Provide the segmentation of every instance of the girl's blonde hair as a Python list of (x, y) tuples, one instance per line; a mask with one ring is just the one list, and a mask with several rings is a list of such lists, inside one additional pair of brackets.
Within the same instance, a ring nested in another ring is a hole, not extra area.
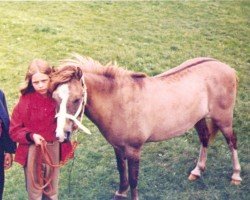
[(52, 67), (47, 61), (40, 59), (34, 59), (29, 65), (25, 78), (25, 82), (24, 86), (20, 89), (21, 94), (23, 95), (34, 92), (35, 90), (32, 84), (32, 76), (36, 73), (41, 73), (45, 74), (49, 76), (50, 75), (52, 71)]

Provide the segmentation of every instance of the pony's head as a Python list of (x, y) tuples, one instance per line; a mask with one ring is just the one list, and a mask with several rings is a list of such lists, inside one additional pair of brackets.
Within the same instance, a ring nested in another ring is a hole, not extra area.
[(51, 75), (51, 80), (49, 88), (52, 94), (53, 99), (55, 99), (57, 106), (57, 115), (56, 113), (57, 122), (56, 137), (61, 143), (65, 140), (70, 140), (72, 132), (78, 128), (80, 128), (87, 133), (90, 133), (88, 129), (81, 124), (81, 122), (83, 115), (85, 106), (87, 99), (87, 92), (86, 87), (82, 73), (81, 69), (79, 67), (71, 66), (62, 67), (55, 70)]

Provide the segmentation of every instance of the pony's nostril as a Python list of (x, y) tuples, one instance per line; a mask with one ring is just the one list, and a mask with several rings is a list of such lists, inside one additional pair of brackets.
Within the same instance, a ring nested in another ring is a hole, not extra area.
[(66, 139), (69, 140), (71, 132), (70, 131), (66, 131), (65, 133), (66, 135)]
[(60, 138), (58, 137), (55, 138), (58, 140), (60, 140)]
[(66, 131), (66, 135), (69, 136), (71, 132), (70, 131)]

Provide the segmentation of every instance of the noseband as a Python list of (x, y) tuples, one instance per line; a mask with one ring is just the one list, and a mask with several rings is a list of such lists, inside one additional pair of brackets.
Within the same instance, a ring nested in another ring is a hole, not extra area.
[[(80, 129), (84, 132), (88, 134), (91, 134), (90, 130), (87, 128), (81, 123), (85, 107), (87, 100), (87, 91), (86, 86), (85, 84), (84, 91), (84, 95), (82, 98), (78, 108), (75, 114), (73, 115), (67, 113), (66, 106), (68, 98), (69, 98), (68, 89), (67, 84), (59, 86), (61, 87), (61, 91), (59, 92), (59, 96), (62, 100), (59, 111), (55, 116), (56, 119), (57, 117), (57, 125), (56, 132), (63, 132), (64, 124), (65, 126), (66, 119), (69, 119), (73, 121), (78, 127)], [(80, 121), (77, 119), (80, 115)]]

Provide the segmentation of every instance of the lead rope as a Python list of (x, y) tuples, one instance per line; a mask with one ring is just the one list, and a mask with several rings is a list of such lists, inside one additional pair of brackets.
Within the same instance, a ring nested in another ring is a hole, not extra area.
[[(37, 189), (38, 190), (42, 190), (44, 194), (49, 195), (51, 192), (53, 188), (51, 183), (55, 168), (61, 167), (66, 164), (67, 161), (72, 157), (75, 150), (78, 144), (76, 141), (72, 142), (72, 149), (68, 155), (66, 157), (64, 161), (62, 161), (58, 164), (54, 164), (50, 155), (47, 148), (47, 143), (46, 141), (42, 141), (41, 145), (37, 146), (36, 147), (35, 152), (35, 156), (37, 160), (36, 164), (36, 168), (35, 170), (34, 168), (35, 162), (35, 158), (32, 158), (31, 161), (30, 172), (31, 170), (31, 180), (33, 187)], [(43, 164), (48, 164), (46, 165), (50, 166), (49, 171), (47, 178), (43, 176), (42, 171)], [(37, 176), (37, 181), (35, 180), (34, 175), (34, 169)]]

